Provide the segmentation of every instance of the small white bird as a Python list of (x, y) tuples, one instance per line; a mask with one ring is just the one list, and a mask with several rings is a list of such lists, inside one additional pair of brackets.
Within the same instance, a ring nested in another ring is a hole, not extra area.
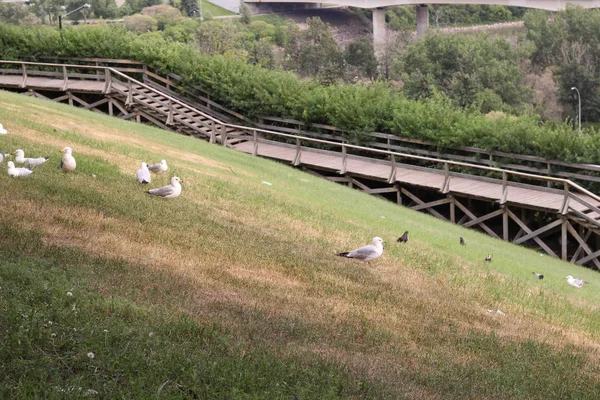
[(11, 177), (28, 176), (33, 172), (29, 169), (25, 168), (16, 168), (13, 162), (9, 161), (7, 164), (8, 170), (7, 168), (8, 175), (13, 176)]
[(151, 182), (151, 175), (148, 169), (147, 163), (143, 162), (142, 161), (141, 165), (136, 174), (136, 178), (139, 183), (142, 184), (147, 184)]
[(45, 156), (47, 157), (29, 158), (25, 158), (24, 156), (24, 152), (22, 149), (18, 149), (13, 153), (15, 156), (15, 162), (19, 163), (23, 163), (27, 164), (31, 167), (35, 167), (40, 165), (46, 162), (51, 156), (49, 155)]
[(160, 163), (149, 165), (148, 164), (148, 169), (153, 172), (158, 174), (166, 172), (168, 170), (168, 166), (166, 160), (164, 160), (164, 159), (160, 161)]
[(4, 135), (8, 133), (8, 131), (4, 128), (2, 124), (0, 122), (0, 135)]
[(63, 152), (63, 156), (61, 160), (60, 167), (63, 171), (68, 172), (75, 170), (76, 166), (76, 161), (74, 157), (72, 155), (72, 150), (70, 147), (66, 147), (61, 151)]
[(542, 279), (544, 279), (544, 275), (540, 273), (532, 272), (532, 274), (536, 277), (541, 280)]
[(383, 253), (383, 240), (379, 237), (374, 237), (372, 243), (372, 244), (364, 246), (354, 250), (347, 252), (339, 253), (336, 255), (348, 258), (352, 258), (367, 262), (379, 258)]
[(162, 188), (151, 189), (147, 191), (148, 194), (155, 195), (160, 197), (169, 199), (178, 197), (181, 194), (182, 188), (180, 184), (181, 180), (177, 177), (171, 177), (171, 184), (161, 187)]
[(581, 288), (584, 285), (589, 283), (580, 279), (577, 279), (571, 276), (567, 276), (566, 279), (567, 279), (567, 283), (572, 286), (577, 288)]

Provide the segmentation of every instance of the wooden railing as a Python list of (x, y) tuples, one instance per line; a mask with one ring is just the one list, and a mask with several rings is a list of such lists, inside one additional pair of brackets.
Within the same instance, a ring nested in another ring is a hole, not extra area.
[[(208, 92), (196, 85), (187, 83), (179, 76), (172, 73), (162, 76), (152, 71), (143, 63), (134, 60), (90, 58), (54, 57), (37, 57), (46, 60), (66, 61), (72, 63), (111, 67), (126, 74), (133, 74), (148, 85), (192, 106), (197, 109), (230, 123), (243, 123), (264, 129), (337, 142), (353, 142), (348, 139), (348, 132), (334, 126), (269, 116), (261, 116), (258, 121), (254, 121), (213, 101)], [(378, 132), (364, 132), (360, 143), (365, 147), (413, 154), (435, 158), (454, 160), (542, 175), (559, 177), (594, 184), (600, 183), (600, 165), (572, 163), (555, 160), (548, 160), (537, 156), (486, 150), (474, 147), (449, 147), (440, 152), (438, 145), (416, 139), (400, 137), (396, 135)]]
[[(388, 182), (394, 184), (399, 160), (424, 162), (441, 166), (431, 172), (443, 174), (444, 180), (441, 191), (448, 194), (452, 189), (452, 176), (463, 175), (450, 171), (450, 167), (457, 167), (482, 171), (502, 175), (502, 194), (499, 204), (506, 204), (510, 187), (533, 186), (509, 181), (510, 177), (559, 185), (564, 188), (560, 190), (536, 185), (537, 190), (553, 193), (561, 193), (565, 196), (559, 211), (563, 215), (572, 212), (595, 226), (600, 226), (600, 222), (577, 210), (570, 206), (570, 202), (576, 202), (600, 216), (600, 197), (568, 179), (546, 176), (459, 161), (430, 157), (360, 146), (338, 141), (326, 140), (224, 122), (209, 115), (112, 67), (81, 65), (40, 63), (16, 61), (0, 61), (0, 74), (22, 75), (21, 87), (26, 87), (28, 78), (42, 76), (62, 80), (63, 87), (67, 87), (69, 80), (102, 79), (104, 93), (116, 92), (126, 98), (126, 104), (138, 103), (146, 107), (150, 106), (167, 118), (167, 124), (177, 122), (182, 123), (208, 137), (212, 144), (216, 142), (216, 135), (221, 134), (221, 143), (226, 146), (228, 139), (242, 138), (253, 142), (253, 155), (257, 156), (261, 143), (274, 143), (266, 138), (276, 137), (293, 142), (296, 152), (293, 165), (302, 165), (302, 151), (316, 151), (301, 144), (305, 143), (340, 149), (336, 154), (341, 154), (339, 174), (346, 174), (348, 159), (357, 158), (351, 151), (377, 156), (371, 162), (387, 165), (390, 167)], [(209, 129), (203, 132), (186, 120), (190, 120)], [(142, 101), (140, 97), (157, 102), (163, 109)], [(490, 181), (492, 179), (479, 176), (469, 176), (473, 179)], [(227, 128), (231, 128), (234, 132), (227, 134)], [(7, 64), (12, 68), (4, 68)], [(139, 89), (146, 89), (147, 93)]]

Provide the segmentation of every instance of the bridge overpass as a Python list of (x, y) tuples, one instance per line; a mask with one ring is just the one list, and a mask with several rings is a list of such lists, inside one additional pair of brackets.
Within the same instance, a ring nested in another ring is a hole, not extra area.
[[(600, 8), (600, 0), (336, 0), (335, 4), (360, 8), (373, 9), (373, 42), (376, 53), (380, 53), (382, 47), (386, 40), (385, 7), (392, 6), (416, 5), (417, 23), (417, 36), (422, 36), (429, 27), (429, 18), (428, 5), (444, 4), (449, 5), (492, 5), (513, 6), (553, 11), (564, 10), (569, 4), (586, 8)], [(322, 0), (307, 0), (300, 2), (296, 0), (243, 0), (257, 12), (278, 12), (306, 8), (320, 7)], [(238, 13), (239, 7), (237, 0), (213, 0), (213, 2)]]

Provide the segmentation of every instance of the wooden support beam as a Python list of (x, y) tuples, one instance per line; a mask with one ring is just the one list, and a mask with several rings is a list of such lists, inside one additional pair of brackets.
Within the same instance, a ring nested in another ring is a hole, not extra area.
[(101, 105), (109, 102), (109, 100), (108, 98), (104, 98), (100, 100), (93, 103), (89, 105), (88, 109), (92, 109), (96, 108)]
[[(572, 226), (568, 220), (566, 222), (566, 228), (571, 234), (579, 244), (579, 246), (573, 257), (570, 261), (572, 262), (576, 262), (578, 257), (580, 253), (580, 249), (584, 251), (588, 255), (594, 254), (587, 244), (587, 241), (591, 233), (588, 229), (588, 231), (583, 239), (581, 237)], [(592, 260), (597, 269), (600, 269), (600, 263), (597, 258), (592, 259)]]
[(39, 93), (34, 90), (31, 89), (29, 90), (31, 94), (32, 95), (37, 98), (39, 98), (45, 100), (53, 100)]
[(72, 106), (73, 106), (73, 96), (71, 92), (67, 92), (68, 102), (69, 105)]
[[(477, 220), (478, 217), (477, 217), (466, 207), (457, 200), (455, 199), (456, 206), (460, 209), (472, 220)], [(482, 222), (478, 222), (478, 224), (485, 232), (494, 237), (500, 239), (500, 237), (491, 229), (488, 226)], [(463, 225), (466, 226), (472, 221), (470, 221)]]
[(73, 101), (81, 105), (85, 108), (88, 109), (90, 108), (90, 104), (81, 99), (73, 93), (69, 92), (70, 96), (70, 105), (73, 105)]
[(394, 193), (398, 192), (398, 189), (395, 187), (391, 187), (387, 188), (380, 188), (364, 190), (368, 193), (371, 194), (390, 193)]
[[(469, 216), (465, 214), (461, 218), (457, 223), (459, 225), (463, 225), (469, 218)], [(455, 204), (456, 206), (456, 201)]]
[(70, 95), (66, 94), (65, 95), (57, 97), (57, 98), (52, 99), (53, 101), (58, 102), (63, 102), (61, 101), (65, 100), (69, 98), (69, 96)]
[(600, 250), (598, 250), (594, 252), (585, 257), (580, 259), (581, 260), (576, 261), (576, 264), (581, 265), (582, 265), (588, 262), (589, 261), (596, 259), (600, 256)]
[(328, 176), (323, 176), (319, 174), (315, 173), (314, 174), (318, 176), (326, 179), (333, 182), (341, 182), (348, 183), (352, 181), (352, 178), (346, 177), (347, 176), (342, 177)]
[(471, 220), (464, 224), (465, 227), (470, 227), (474, 225), (479, 224), (485, 221), (495, 217), (504, 213), (504, 209), (499, 209), (492, 212), (482, 216), (476, 218)]
[(518, 244), (522, 243), (530, 239), (532, 239), (545, 250), (548, 254), (558, 258), (558, 257), (550, 247), (545, 244), (538, 236), (540, 234), (561, 224), (561, 220), (557, 220), (539, 229), (534, 232), (526, 225), (513, 213), (509, 210), (507, 210), (509, 217), (515, 221), (528, 235), (523, 236), (518, 239), (513, 240), (513, 243)]
[[(583, 242), (584, 243), (577, 241), (579, 242), (579, 246), (575, 252), (571, 259), (571, 262), (575, 262), (578, 258), (581, 253), (584, 249), (583, 244), (587, 245), (587, 241), (591, 235), (592, 231), (591, 230), (587, 230), (584, 235), (582, 231), (580, 231), (577, 236), (573, 235), (575, 238), (583, 236), (582, 240)], [(591, 254), (591, 250), (590, 249), (590, 253), (587, 254)], [(580, 228), (582, 227), (580, 224)]]
[(452, 223), (456, 223), (456, 210), (455, 201), (454, 197), (450, 195), (449, 198), (451, 199), (451, 203), (450, 201), (449, 205), (450, 220)]
[(414, 207), (412, 207), (413, 210), (418, 211), (427, 208), (429, 208), (445, 204), (452, 203), (452, 199), (448, 198), (443, 198), (445, 199), (441, 199), (426, 203), (420, 204)]
[[(420, 200), (417, 196), (411, 193), (406, 189), (405, 188), (401, 188), (401, 192), (411, 199), (412, 200), (418, 205), (425, 204), (424, 201)], [(429, 208), (425, 209), (433, 215), (441, 219), (446, 220), (447, 220), (444, 216), (435, 210), (431, 208)]]

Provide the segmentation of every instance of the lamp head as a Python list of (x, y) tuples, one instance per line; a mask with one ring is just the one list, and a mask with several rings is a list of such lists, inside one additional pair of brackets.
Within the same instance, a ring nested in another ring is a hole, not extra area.
[(576, 87), (571, 87), (571, 90), (577, 90)]
[(91, 7), (91, 5), (86, 3), (86, 4), (83, 5), (84, 8), (90, 9)]

